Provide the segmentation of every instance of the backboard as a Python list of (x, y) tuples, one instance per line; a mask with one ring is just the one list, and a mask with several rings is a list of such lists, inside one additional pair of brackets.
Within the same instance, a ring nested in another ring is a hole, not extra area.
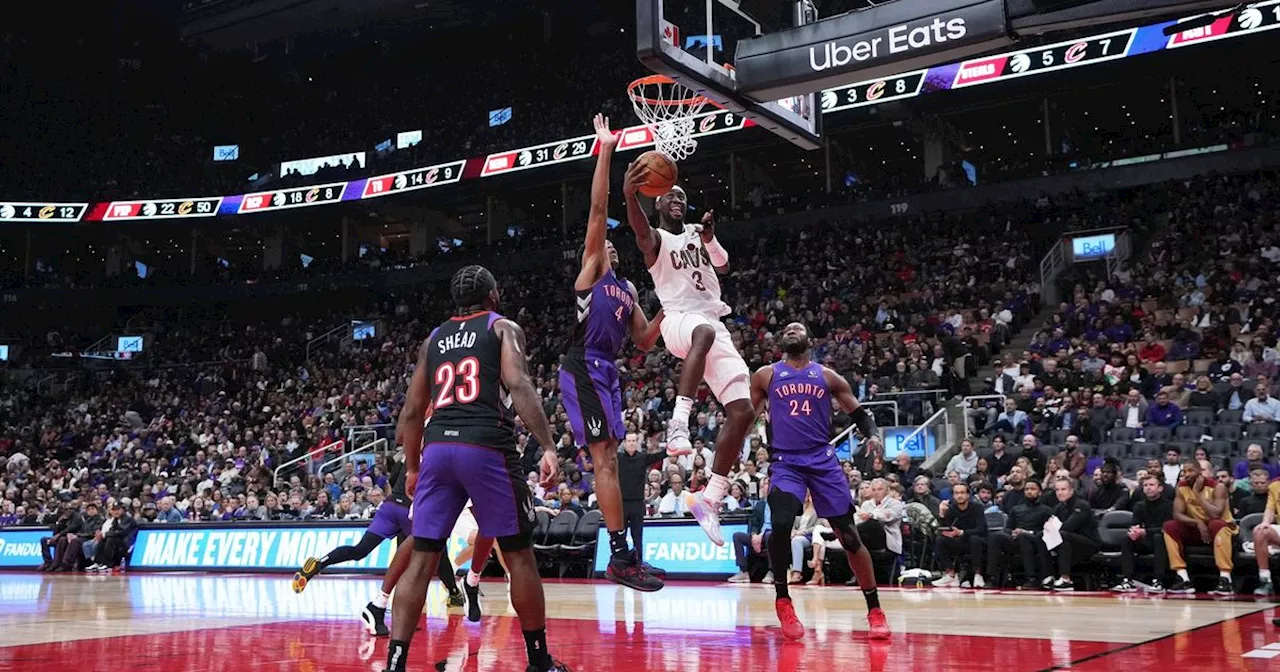
[(808, 3), (785, 2), (791, 10), (780, 27), (774, 17), (755, 17), (737, 0), (637, 0), (637, 54), (644, 65), (655, 72), (666, 75), (699, 92), (721, 107), (743, 116), (806, 149), (817, 149), (821, 144), (821, 113), (816, 93), (807, 93), (768, 102), (759, 102), (741, 95), (737, 91), (734, 63), (738, 42), (770, 32), (770, 27), (790, 28), (816, 21), (815, 13), (803, 10)]

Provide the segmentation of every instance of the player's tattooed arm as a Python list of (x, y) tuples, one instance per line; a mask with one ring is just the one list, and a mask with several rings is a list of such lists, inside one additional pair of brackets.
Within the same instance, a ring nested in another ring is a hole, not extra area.
[(580, 273), (575, 282), (575, 289), (581, 291), (589, 289), (602, 277), (610, 265), (606, 245), (610, 168), (611, 160), (619, 137), (610, 130), (608, 118), (597, 113), (593, 121), (599, 151), (592, 182), (587, 229)]
[(751, 400), (755, 415), (759, 417), (764, 410), (767, 403), (768, 389), (773, 376), (773, 370), (771, 366), (764, 366), (756, 371), (751, 378)]
[[(405, 454), (406, 486), (410, 492), (416, 483), (421, 456), (424, 420), (428, 410), (431, 398), (430, 381), (427, 371), (428, 365), (428, 341), (424, 341), (420, 347), (417, 361), (398, 420), (396, 435), (397, 443), (403, 446)], [(414, 483), (409, 483), (410, 478)]]
[(544, 448), (555, 449), (549, 422), (539, 397), (531, 381), (527, 367), (525, 336), (522, 328), (511, 320), (503, 319), (495, 322), (494, 327), (501, 341), (501, 373), (503, 383), (510, 395), (514, 409), (535, 440)]
[(823, 367), (824, 378), (835, 401), (844, 412), (851, 416), (860, 433), (867, 442), (868, 449), (877, 450), (882, 448), (881, 442), (874, 418), (871, 413), (862, 407), (855, 396), (849, 383), (845, 378), (827, 367)]
[(647, 268), (652, 267), (657, 259), (659, 240), (644, 211), (637, 196), (639, 188), (644, 182), (649, 172), (647, 168), (637, 163), (633, 163), (628, 165), (623, 184), (623, 194), (627, 209), (627, 215), (628, 223), (633, 232), (638, 247), (641, 251)]

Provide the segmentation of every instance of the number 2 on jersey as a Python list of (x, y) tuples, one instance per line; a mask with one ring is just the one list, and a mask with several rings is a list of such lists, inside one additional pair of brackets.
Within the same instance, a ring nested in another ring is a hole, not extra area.
[(810, 403), (807, 399), (802, 402), (792, 399), (794, 400), (789, 400), (790, 410), (790, 416), (798, 416), (802, 414), (806, 416), (811, 415), (811, 408)]
[(437, 369), (434, 376), (434, 382), (438, 390), (435, 405), (437, 410), (455, 403), (469, 404), (475, 402), (480, 392), (479, 371), (480, 369), (478, 359), (474, 357), (468, 357), (455, 364), (451, 362), (444, 362)]

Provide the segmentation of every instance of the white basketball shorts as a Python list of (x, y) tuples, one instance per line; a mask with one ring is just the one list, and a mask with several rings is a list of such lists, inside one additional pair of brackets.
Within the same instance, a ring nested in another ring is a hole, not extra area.
[(736, 350), (728, 330), (720, 320), (695, 313), (667, 313), (661, 326), (661, 331), (667, 350), (682, 360), (686, 358), (690, 349), (694, 330), (701, 325), (707, 325), (715, 331), (715, 339), (706, 357), (704, 379), (713, 394), (722, 405), (739, 400), (750, 400), (750, 372), (741, 354)]

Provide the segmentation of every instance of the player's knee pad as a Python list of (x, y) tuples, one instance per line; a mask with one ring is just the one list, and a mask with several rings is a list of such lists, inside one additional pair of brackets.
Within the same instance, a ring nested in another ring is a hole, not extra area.
[(446, 540), (442, 539), (431, 539), (414, 537), (414, 547), (415, 551), (426, 552), (443, 552), (446, 547)]
[(532, 532), (522, 532), (512, 535), (497, 538), (497, 543), (500, 549), (505, 553), (512, 553), (529, 549), (532, 545)]
[(784, 533), (788, 534), (792, 528), (795, 520), (803, 510), (803, 504), (794, 494), (775, 489), (769, 493), (767, 498), (771, 516), (770, 517), (774, 534)]

